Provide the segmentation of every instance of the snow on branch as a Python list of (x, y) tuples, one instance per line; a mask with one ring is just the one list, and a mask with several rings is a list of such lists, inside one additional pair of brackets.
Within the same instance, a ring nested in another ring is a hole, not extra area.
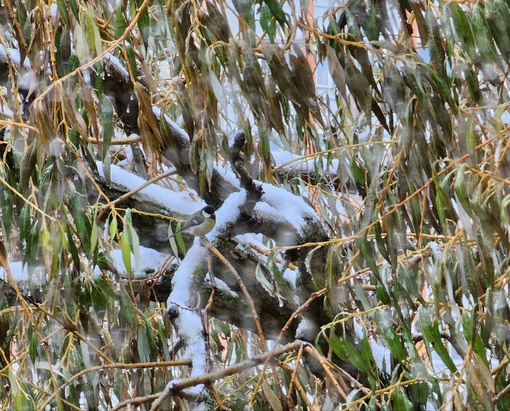
[[(204, 280), (205, 262), (208, 256), (208, 249), (202, 245), (199, 238), (195, 238), (193, 245), (188, 251), (172, 280), (172, 291), (167, 301), (167, 305), (169, 316), (177, 329), (181, 338), (185, 344), (185, 350), (184, 357), (192, 360), (191, 378), (206, 374), (207, 354), (207, 342), (199, 309), (200, 303), (197, 290), (199, 284)], [(246, 194), (244, 190), (238, 193), (233, 193), (216, 213), (217, 221), (215, 229), (206, 236), (211, 239), (215, 237), (229, 223), (236, 220), (239, 210), (246, 200)], [(203, 391), (203, 385), (195, 385), (189, 394), (198, 395)]]
[[(192, 196), (188, 191), (173, 191), (156, 184), (152, 184), (137, 192), (134, 196), (143, 200), (148, 201), (155, 205), (158, 205), (161, 209), (171, 213), (175, 213), (183, 215), (192, 214), (207, 205), (201, 201), (197, 201), (196, 196)], [(134, 191), (145, 184), (147, 181), (120, 167), (115, 165), (111, 165), (111, 186), (119, 190), (129, 192)], [(105, 178), (103, 163), (96, 162), (97, 167), (100, 177)]]

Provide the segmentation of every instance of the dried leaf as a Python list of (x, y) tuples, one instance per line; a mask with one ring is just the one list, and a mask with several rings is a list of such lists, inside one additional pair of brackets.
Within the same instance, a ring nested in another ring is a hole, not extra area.
[(99, 130), (96, 109), (95, 110), (94, 100), (91, 91), (91, 86), (85, 81), (81, 75), (78, 75), (80, 86), (79, 88), (81, 99), (91, 128), (93, 133), (94, 137), (98, 139), (100, 134), (99, 135)]
[(493, 379), (490, 371), (487, 365), (476, 353), (472, 353), (472, 358), (473, 362), (469, 361), (466, 364), (466, 377), (467, 381), (471, 387), (478, 403), (483, 404), (486, 410), (494, 409), (494, 405), (492, 401), (492, 397), (495, 392), (494, 380)]
[(334, 83), (339, 91), (346, 102), (348, 101), (346, 91), (346, 78), (344, 70), (339, 61), (335, 51), (332, 47), (326, 44), (326, 53), (328, 65), (329, 70)]
[(52, 120), (51, 121), (51, 116), (44, 104), (44, 100), (36, 99), (32, 105), (31, 110), (31, 115), (33, 116), (35, 124), (38, 129), (39, 133), (38, 134), (43, 144), (48, 151), (50, 146), (54, 139), (58, 137), (58, 134)]
[(66, 91), (61, 87), (60, 86), (56, 87), (58, 96), (59, 95), (63, 109), (63, 112), (66, 118), (70, 125), (76, 129), (86, 142), (88, 142), (88, 135), (87, 128), (86, 124), (77, 107), (76, 102), (74, 98), (73, 93), (70, 89)]
[(427, 44), (429, 36), (429, 32), (426, 21), (422, 14), (421, 9), (419, 4), (410, 1), (410, 5), (413, 11), (413, 12), (420, 36), (422, 46), (425, 46)]
[(350, 56), (346, 55), (346, 71), (348, 75), (348, 85), (351, 92), (357, 103), (367, 116), (367, 119), (370, 115), (370, 110), (372, 106), (372, 97), (370, 91), (370, 84), (363, 74), (359, 70), (355, 65)]
[(148, 94), (144, 87), (138, 83), (134, 82), (134, 90), (138, 99), (139, 107), (138, 124), (140, 128), (140, 135), (143, 144), (147, 152), (152, 151), (158, 152), (166, 147), (159, 129), (159, 123), (153, 111), (151, 102)]
[(267, 382), (263, 379), (262, 382), (262, 391), (265, 397), (269, 403), (271, 407), (272, 410), (277, 411), (282, 411), (282, 406), (279, 400), (277, 395), (275, 393), (271, 388)]

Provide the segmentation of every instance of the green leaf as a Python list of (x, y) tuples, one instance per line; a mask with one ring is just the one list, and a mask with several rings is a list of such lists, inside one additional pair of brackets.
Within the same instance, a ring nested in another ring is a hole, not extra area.
[(80, 20), (85, 24), (82, 24), (85, 28), (88, 45), (89, 49), (92, 53), (94, 57), (102, 52), (102, 47), (101, 38), (97, 24), (95, 20), (95, 12), (93, 7), (90, 4), (87, 8), (86, 16), (84, 20)]
[(467, 83), (469, 93), (472, 100), (479, 105), (484, 105), (484, 100), (483, 95), (480, 89), (480, 85), (476, 73), (468, 67), (464, 67), (464, 75), (466, 79), (466, 85)]
[(386, 240), (385, 242), (382, 236), (383, 232), (383, 231), (380, 223), (378, 221), (374, 226), (374, 233), (376, 238), (376, 242), (378, 250), (381, 254), (384, 259), (390, 263), (391, 263), (390, 257), (386, 248)]
[(14, 405), (14, 409), (19, 410), (31, 410), (33, 409), (32, 404), (26, 394), (25, 391), (20, 389), (16, 392), (13, 405)]
[(131, 245), (129, 229), (125, 228), (121, 235), (120, 246), (123, 262), (126, 268), (127, 272), (131, 274), (133, 273), (131, 261)]
[(91, 231), (91, 239), (90, 250), (92, 254), (95, 250), (98, 243), (98, 237), (99, 235), (97, 221), (94, 217), (94, 219)]
[(150, 354), (150, 347), (145, 326), (138, 327), (137, 342), (137, 348), (139, 357), (141, 362), (150, 362), (151, 357)]
[(367, 365), (368, 369), (368, 376), (372, 391), (375, 390), (377, 386), (378, 379), (377, 377), (379, 370), (377, 370), (375, 359), (373, 355), (373, 352), (366, 334), (365, 329), (363, 333), (363, 338), (359, 342), (359, 348), (361, 356)]
[[(499, 63), (502, 61), (496, 57), (496, 52), (493, 39), (484, 13), (485, 5), (477, 4), (474, 8), (471, 19), (471, 23), (479, 57), (479, 61), (484, 62), (492, 62)], [(481, 70), (485, 70), (483, 66)], [(505, 67), (501, 67), (503, 71)]]
[(159, 349), (155, 335), (154, 336), (155, 331), (152, 325), (148, 322), (147, 321), (144, 325), (145, 333), (146, 331), (147, 340), (150, 351), (149, 350), (150, 357), (150, 361), (156, 361), (158, 357), (159, 351)]
[(450, 3), (450, 7), (455, 28), (457, 36), (461, 43), (465, 48), (468, 54), (472, 61), (476, 61), (477, 57), (474, 37), (471, 24), (469, 19), (460, 6), (460, 5), (454, 3)]
[(393, 356), (400, 362), (405, 361), (406, 357), (406, 351), (403, 344), (394, 327), (390, 320), (387, 318), (389, 315), (389, 311), (385, 310), (384, 312), (381, 311), (377, 312), (374, 318), (379, 332), (379, 335), (383, 340)]
[(346, 58), (346, 71), (348, 75), (349, 79), (349, 87), (351, 91), (353, 96), (367, 117), (367, 119), (370, 118), (370, 112), (372, 105), (372, 98), (370, 90), (370, 84), (366, 77), (362, 73), (356, 66), (352, 58), (347, 55)]
[(278, 0), (264, 0), (264, 2), (268, 7), (272, 14), (280, 24), (283, 28), (284, 24), (288, 24), (287, 19), (283, 10)]
[(455, 193), (460, 203), (466, 212), (471, 216), (473, 215), (473, 208), (470, 200), (470, 196), (467, 194), (464, 175), (467, 166), (463, 163), (456, 173), (456, 177), (454, 187)]
[(79, 19), (79, 10), (78, 5), (76, 0), (69, 0), (69, 5), (72, 12), (74, 16), (78, 21)]
[(437, 319), (431, 317), (431, 310), (421, 307), (419, 311), (419, 325), (425, 341), (428, 346), (432, 346), (434, 351), (438, 354), (441, 359), (451, 372), (456, 372), (457, 368), (453, 362), (449, 353), (444, 344), (440, 333)]
[(475, 154), (476, 141), (475, 122), (473, 116), (469, 116), (468, 123), (467, 122), (465, 135), (466, 141), (466, 147), (469, 154), (473, 161), (477, 160), (476, 159), (476, 152)]
[(416, 407), (420, 405), (424, 407), (427, 403), (428, 395), (429, 397), (429, 392), (433, 390), (433, 388), (429, 388), (428, 382), (419, 383), (413, 384), (409, 387), (410, 391), (410, 397)]
[(394, 410), (403, 411), (411, 411), (414, 409), (412, 403), (405, 394), (401, 387), (397, 386), (393, 392), (393, 405), (392, 409)]
[(510, 57), (510, 38), (508, 35), (508, 23), (510, 20), (510, 10), (507, 3), (503, 0), (492, 0), (485, 3), (485, 10), (488, 27), (495, 42), (499, 50), (505, 61), (508, 61)]
[(276, 23), (269, 7), (265, 2), (261, 7), (260, 24), (262, 29), (269, 35), (270, 43), (274, 44), (275, 40), (276, 32)]
[(467, 312), (462, 312), (462, 327), (464, 331), (464, 335), (467, 342), (472, 345), (474, 354), (475, 352), (488, 366), (488, 362), (486, 358), (486, 353), (482, 338), (478, 333), (479, 327), (479, 317), (477, 313), (476, 307), (474, 307), (471, 313)]
[[(372, 363), (373, 357), (365, 357), (358, 352), (350, 342), (344, 337), (340, 338), (335, 335), (328, 337), (325, 333), (324, 336), (328, 342), (329, 345), (338, 357), (347, 361), (362, 371), (368, 374), (371, 378), (371, 383), (375, 383), (376, 378), (376, 370)], [(367, 340), (364, 344), (368, 344)], [(367, 346), (363, 349), (366, 350)]]
[(119, 317), (122, 321), (121, 324), (126, 324), (129, 328), (134, 329), (138, 329), (138, 324), (137, 317), (134, 306), (132, 301), (123, 289), (118, 295), (118, 299), (120, 304)]
[(87, 293), (81, 297), (87, 300), (81, 302), (86, 308), (91, 303), (94, 309), (95, 313), (99, 316), (104, 314), (108, 306), (109, 302), (116, 300), (117, 296), (115, 291), (111, 283), (101, 278), (92, 277), (87, 281), (85, 283)]
[(79, 270), (81, 264), (79, 254), (71, 230), (71, 228), (68, 224), (66, 227), (66, 240), (67, 247), (69, 251), (71, 254), (72, 260), (75, 266), (75, 269)]
[(377, 255), (373, 242), (365, 237), (361, 237), (356, 240), (356, 246), (360, 251), (362, 256), (365, 260), (368, 266), (371, 270), (375, 278), (380, 282), (382, 282), (378, 267), (375, 260), (375, 256)]
[(82, 203), (83, 198), (79, 198), (78, 194), (73, 192), (69, 196), (70, 206), (70, 210), (73, 217), (75, 232), (79, 236), (83, 249), (88, 256), (90, 252), (90, 246), (91, 242), (90, 238), (91, 232), (91, 224), (84, 211), (84, 200)]
[[(131, 73), (137, 73), (138, 70), (137, 65), (137, 60), (134, 49), (130, 46), (126, 46), (127, 59), (126, 62), (128, 67), (128, 71)], [(135, 83), (135, 85), (137, 84), (139, 83)]]
[(119, 39), (124, 33), (127, 27), (123, 11), (123, 7), (120, 3), (115, 9), (114, 26), (114, 33), (115, 39)]
[(145, 7), (142, 11), (139, 17), (138, 22), (138, 27), (140, 31), (140, 33), (145, 44), (147, 44), (150, 33), (150, 23), (148, 7)]
[(115, 239), (117, 235), (118, 223), (117, 217), (114, 215), (112, 215), (111, 221), (109, 225), (109, 232), (110, 242), (111, 242)]
[(113, 120), (114, 108), (109, 98), (105, 96), (102, 96), (100, 104), (100, 118), (102, 129), (101, 136), (103, 144), (102, 148), (102, 152), (103, 158), (107, 158), (109, 154), (109, 149), (110, 145), (113, 135), (114, 131)]
[(466, 364), (466, 379), (471, 388), (477, 404), (482, 404), (486, 410), (494, 409), (492, 398), (495, 392), (494, 380), (485, 360), (484, 362), (476, 353), (472, 353), (472, 362), (468, 361)]
[(40, 344), (39, 339), (37, 333), (35, 333), (32, 327), (29, 327), (28, 332), (28, 337), (29, 355), (31, 360), (34, 365), (38, 356), (38, 347)]
[(69, 18), (67, 5), (65, 1), (66, 0), (57, 0), (57, 4), (60, 16), (62, 17), (66, 26), (69, 26)]

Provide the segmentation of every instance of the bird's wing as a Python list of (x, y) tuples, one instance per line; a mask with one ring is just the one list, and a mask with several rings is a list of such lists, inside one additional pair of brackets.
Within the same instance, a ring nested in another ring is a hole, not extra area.
[(204, 221), (204, 217), (202, 216), (195, 216), (184, 224), (181, 228), (180, 232), (184, 231), (189, 228), (200, 224)]

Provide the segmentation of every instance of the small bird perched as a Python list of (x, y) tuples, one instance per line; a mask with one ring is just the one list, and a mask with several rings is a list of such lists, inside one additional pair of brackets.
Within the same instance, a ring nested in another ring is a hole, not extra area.
[(209, 205), (190, 216), (187, 222), (182, 226), (180, 230), (168, 237), (169, 239), (180, 233), (187, 233), (191, 234), (195, 236), (203, 236), (211, 231), (214, 227), (216, 222), (215, 213), (215, 208)]

